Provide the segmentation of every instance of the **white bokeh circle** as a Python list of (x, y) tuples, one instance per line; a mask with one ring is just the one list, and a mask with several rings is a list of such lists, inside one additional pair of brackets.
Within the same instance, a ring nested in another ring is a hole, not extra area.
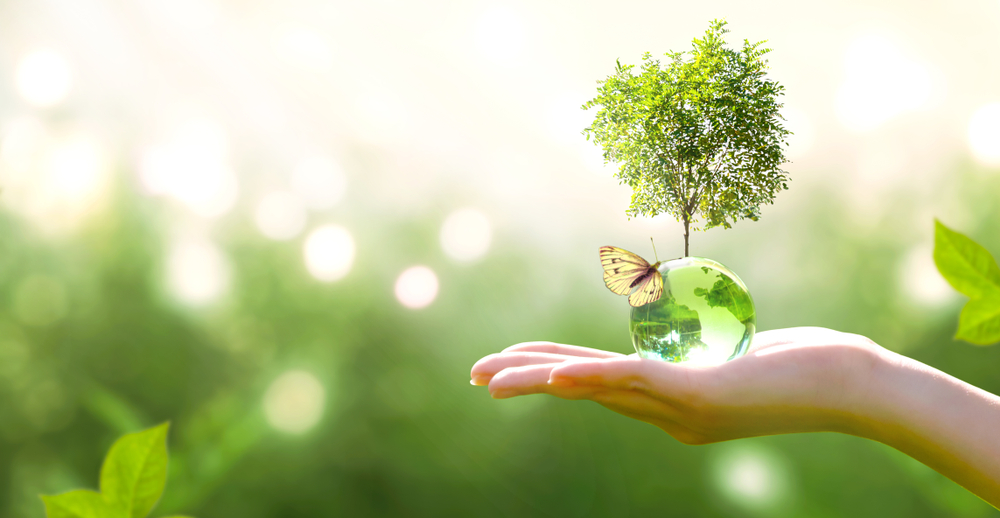
[(420, 309), (428, 306), (435, 300), (439, 289), (439, 283), (436, 274), (427, 266), (417, 265), (404, 270), (397, 279), (395, 286), (395, 294), (399, 302), (406, 307), (412, 309)]
[(440, 237), (441, 246), (448, 256), (459, 261), (472, 261), (480, 258), (488, 251), (492, 237), (492, 229), (488, 218), (479, 210), (472, 208), (464, 208), (452, 212), (446, 219), (441, 228)]
[(326, 391), (314, 375), (302, 370), (292, 370), (284, 373), (274, 380), (268, 388), (264, 397), (264, 410), (267, 421), (274, 429), (291, 434), (302, 434), (313, 428), (319, 421), (323, 413), (326, 397)]
[(344, 228), (334, 225), (325, 225), (314, 230), (310, 233), (305, 242), (303, 251), (305, 263), (309, 272), (314, 278), (326, 282), (338, 280), (346, 275), (350, 270), (353, 264), (355, 253), (355, 245), (351, 234)]

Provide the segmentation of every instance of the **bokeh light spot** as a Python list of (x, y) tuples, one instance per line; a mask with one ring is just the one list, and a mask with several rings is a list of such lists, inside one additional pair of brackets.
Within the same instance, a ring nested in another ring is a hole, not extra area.
[(991, 103), (977, 109), (970, 119), (968, 127), (968, 142), (975, 158), (983, 164), (993, 166), (1000, 165), (1000, 103)]
[(893, 40), (880, 34), (870, 34), (856, 38), (849, 46), (845, 54), (845, 78), (837, 93), (836, 102), (836, 113), (841, 123), (850, 130), (861, 133), (870, 131), (902, 113), (918, 109), (926, 105), (931, 97), (933, 85), (929, 69), (925, 64), (905, 54)]
[(199, 305), (213, 301), (223, 294), (228, 287), (229, 281), (229, 266), (222, 252), (215, 244), (208, 241), (191, 240), (175, 243), (169, 255), (167, 265), (167, 281), (170, 291), (181, 301), (194, 305)]
[(731, 446), (720, 451), (714, 466), (715, 482), (722, 495), (738, 506), (757, 511), (775, 508), (789, 497), (789, 481), (786, 467), (776, 456), (761, 448), (745, 446)]
[(24, 56), (18, 64), (15, 72), (16, 84), (18, 91), (24, 99), (35, 106), (46, 107), (56, 105), (65, 99), (70, 91), (72, 84), (72, 74), (69, 64), (63, 56), (51, 50), (38, 50)]
[(80, 137), (68, 140), (53, 147), (48, 157), (47, 166), (50, 179), (54, 187), (62, 194), (62, 198), (66, 199), (87, 201), (92, 200), (98, 195), (103, 185), (103, 158), (100, 151), (95, 143), (88, 139)]
[(307, 217), (305, 209), (297, 196), (289, 192), (277, 191), (265, 195), (258, 204), (255, 213), (255, 221), (259, 230), (268, 238), (276, 240), (288, 240), (298, 235), (305, 226)]
[(291, 184), (292, 189), (310, 210), (324, 210), (334, 207), (343, 197), (346, 190), (347, 178), (344, 172), (337, 162), (327, 156), (312, 156), (301, 160), (296, 166), (292, 173)]
[(6, 133), (0, 152), (4, 161), (0, 170), (0, 185), (3, 195), (0, 201), (27, 217), (46, 230), (65, 230), (75, 228), (97, 208), (106, 191), (109, 169), (105, 151), (95, 138), (82, 132), (56, 138), (50, 135), (41, 124), (29, 119), (19, 121)]
[(235, 204), (237, 197), (237, 180), (228, 158), (228, 146), (226, 132), (219, 124), (207, 119), (191, 119), (178, 126), (166, 140), (145, 150), (142, 156), (139, 169), (141, 182), (149, 194), (170, 196), (189, 208), (194, 213), (206, 218), (214, 218), (226, 213)]
[(328, 282), (337, 280), (345, 276), (351, 269), (355, 254), (355, 245), (351, 234), (344, 228), (333, 225), (327, 225), (316, 229), (309, 234), (304, 245), (304, 257), (307, 268), (311, 275), (319, 280)]
[(49, 276), (43, 275), (31, 275), (20, 282), (17, 286), (14, 293), (14, 308), (17, 318), (25, 324), (35, 326), (44, 326), (52, 324), (62, 319), (67, 314), (68, 306), (67, 294), (61, 282)]
[(459, 261), (471, 261), (482, 257), (487, 251), (491, 242), (492, 234), (489, 220), (482, 212), (473, 208), (463, 208), (453, 212), (446, 218), (440, 233), (440, 242), (445, 253), (452, 258)]
[(291, 434), (302, 434), (313, 428), (319, 421), (323, 413), (326, 396), (324, 388), (313, 374), (299, 370), (293, 370), (284, 373), (271, 383), (264, 397), (264, 408), (267, 421), (274, 429)]
[(429, 267), (417, 265), (409, 268), (402, 272), (395, 283), (395, 294), (400, 303), (411, 309), (419, 309), (430, 305), (435, 299), (438, 293), (439, 285), (437, 276)]

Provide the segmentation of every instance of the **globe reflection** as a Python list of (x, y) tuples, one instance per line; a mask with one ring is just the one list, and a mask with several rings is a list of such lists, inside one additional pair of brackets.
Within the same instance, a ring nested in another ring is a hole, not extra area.
[(755, 311), (753, 301), (744, 283), (729, 269), (717, 262), (706, 258), (688, 257), (664, 263), (659, 269), (664, 282), (664, 292), (660, 299), (640, 307), (631, 308), (630, 331), (633, 344), (639, 356), (674, 362), (688, 362), (702, 364), (718, 364), (745, 354), (755, 331)]

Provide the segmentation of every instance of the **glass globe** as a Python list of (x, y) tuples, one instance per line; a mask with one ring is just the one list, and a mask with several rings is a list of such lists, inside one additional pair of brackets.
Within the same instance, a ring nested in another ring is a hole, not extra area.
[(755, 308), (749, 292), (738, 276), (722, 264), (706, 258), (688, 257), (665, 262), (658, 268), (664, 283), (664, 292), (660, 299), (640, 307), (631, 308), (630, 331), (633, 344), (639, 356), (674, 362), (687, 362), (703, 364), (719, 364), (745, 354), (755, 331)]

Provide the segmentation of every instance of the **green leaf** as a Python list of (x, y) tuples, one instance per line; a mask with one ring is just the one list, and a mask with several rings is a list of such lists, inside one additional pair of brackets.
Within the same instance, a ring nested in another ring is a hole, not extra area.
[(935, 219), (935, 237), (934, 260), (940, 273), (958, 291), (972, 298), (987, 296), (1000, 296), (1000, 268), (987, 250), (966, 236), (950, 229)]
[(43, 500), (48, 518), (108, 518), (116, 516), (115, 511), (102, 497), (100, 493), (88, 490), (77, 490), (57, 495), (42, 495), (41, 499)]
[(1000, 295), (991, 295), (991, 296), (971, 299), (962, 310), (959, 321), (959, 325), (955, 338), (979, 345), (989, 345), (1000, 341)]
[(169, 423), (165, 423), (144, 431), (123, 436), (114, 443), (103, 464), (100, 479), (101, 494), (115, 508), (123, 510), (122, 518), (145, 518), (156, 504), (163, 492), (166, 480), (168, 458), (166, 440)]

